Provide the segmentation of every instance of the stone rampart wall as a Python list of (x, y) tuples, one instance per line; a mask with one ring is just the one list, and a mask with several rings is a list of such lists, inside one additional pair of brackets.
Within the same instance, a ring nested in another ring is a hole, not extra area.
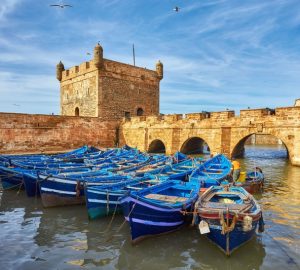
[(0, 153), (10, 153), (49, 152), (62, 151), (76, 148), (86, 144), (101, 147), (113, 147), (116, 142), (116, 129), (119, 122), (111, 121), (103, 121), (99, 118), (44, 115), (21, 114), (7, 113), (0, 113)]

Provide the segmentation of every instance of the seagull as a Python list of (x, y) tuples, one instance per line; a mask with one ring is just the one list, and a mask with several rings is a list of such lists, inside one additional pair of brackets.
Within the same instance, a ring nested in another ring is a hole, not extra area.
[(178, 12), (179, 12), (180, 8), (177, 6), (173, 8), (173, 11)]
[(91, 55), (91, 53), (87, 52), (87, 55)]
[(18, 104), (12, 104), (15, 106), (21, 106)]
[(72, 5), (66, 4), (52, 4), (49, 6), (54, 7), (58, 7), (63, 8), (68, 7), (72, 7)]

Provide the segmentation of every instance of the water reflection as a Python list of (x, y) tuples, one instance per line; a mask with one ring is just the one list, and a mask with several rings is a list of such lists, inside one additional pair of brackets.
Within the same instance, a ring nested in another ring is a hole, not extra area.
[(201, 236), (195, 228), (185, 228), (182, 230), (165, 236), (149, 239), (139, 245), (132, 247), (130, 241), (127, 239), (122, 243), (118, 265), (118, 269), (147, 269), (151, 265), (152, 269), (258, 269), (262, 263), (266, 254), (264, 247), (259, 238), (252, 239), (247, 245), (242, 247), (229, 259), (214, 245), (207, 240), (204, 236)]

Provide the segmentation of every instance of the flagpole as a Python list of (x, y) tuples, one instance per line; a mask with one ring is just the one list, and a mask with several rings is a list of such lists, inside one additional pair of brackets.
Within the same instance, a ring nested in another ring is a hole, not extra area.
[(135, 67), (135, 52), (134, 43), (133, 45), (133, 63)]

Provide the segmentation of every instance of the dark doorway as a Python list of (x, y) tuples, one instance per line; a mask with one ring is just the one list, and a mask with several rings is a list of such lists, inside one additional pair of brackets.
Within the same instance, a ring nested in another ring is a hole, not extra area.
[(77, 106), (75, 109), (75, 116), (79, 116), (79, 108)]
[(144, 110), (142, 108), (138, 108), (137, 111), (137, 116), (142, 116), (144, 114)]

